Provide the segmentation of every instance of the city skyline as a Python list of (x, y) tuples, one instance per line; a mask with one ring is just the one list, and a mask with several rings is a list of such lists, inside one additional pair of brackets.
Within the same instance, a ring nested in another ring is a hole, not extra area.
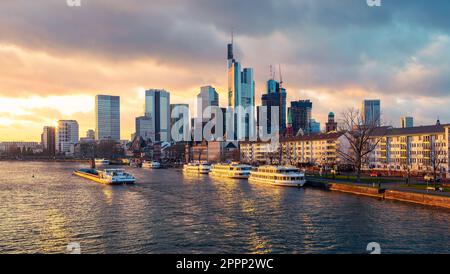
[[(42, 1), (43, 9), (32, 9), (38, 3), (17, 2), (0, 3), (0, 15), (7, 12), (24, 19), (12, 22), (11, 16), (0, 16), (0, 29), (4, 35), (0, 39), (0, 70), (2, 77), (0, 83), (0, 141), (39, 141), (43, 126), (52, 126), (59, 120), (78, 120), (81, 133), (95, 127), (95, 94), (121, 95), (121, 139), (128, 139), (134, 131), (135, 118), (143, 115), (144, 91), (149, 88), (163, 88), (171, 93), (171, 103), (188, 103), (193, 107), (199, 87), (207, 85), (214, 86), (219, 94), (221, 106), (226, 106), (227, 90), (226, 62), (224, 56), (233, 26), (236, 59), (254, 69), (256, 105), (260, 105), (266, 82), (269, 78), (269, 65), (282, 64), (284, 85), (288, 91), (287, 102), (310, 99), (314, 105), (312, 116), (324, 126), (330, 111), (335, 112), (337, 121), (342, 110), (349, 107), (357, 108), (365, 98), (381, 98), (383, 118), (389, 124), (399, 126), (400, 117), (413, 116), (416, 125), (434, 124), (438, 116), (443, 123), (449, 123), (450, 84), (447, 76), (450, 70), (448, 49), (450, 45), (449, 27), (444, 18), (447, 3), (398, 2), (385, 4), (379, 9), (368, 8), (363, 1), (354, 1), (346, 8), (331, 2), (312, 3), (308, 1), (299, 1), (277, 9), (273, 1), (261, 1), (260, 5), (250, 5), (250, 11), (242, 12), (233, 1), (200, 3), (196, 0), (187, 5), (177, 1), (175, 7), (185, 7), (187, 12), (208, 12), (208, 18), (189, 19), (176, 9), (159, 3), (147, 6), (133, 2), (122, 4), (118, 1), (89, 3), (76, 11), (54, 1)], [(123, 10), (125, 5), (124, 18), (114, 18), (114, 24), (126, 24), (118, 34), (130, 32), (128, 39), (119, 39), (108, 27), (111, 11)], [(137, 18), (150, 18), (149, 14), (167, 24), (163, 31), (154, 31)], [(337, 16), (333, 19), (325, 19), (319, 11), (325, 5)], [(318, 13), (309, 13), (308, 20), (300, 20), (298, 14), (305, 6)], [(100, 38), (90, 25), (94, 24), (91, 18), (97, 18), (95, 24), (106, 33)], [(281, 21), (266, 15), (268, 10), (292, 20)], [(55, 15), (57, 24), (46, 20), (50, 12)], [(434, 16), (425, 18), (418, 15), (421, 9)], [(355, 45), (351, 41), (368, 38), (368, 42)], [(36, 43), (37, 37), (45, 37), (45, 42)], [(171, 12), (176, 13), (177, 19), (171, 19)], [(225, 15), (210, 18), (222, 12)], [(268, 18), (266, 23), (257, 19)]]

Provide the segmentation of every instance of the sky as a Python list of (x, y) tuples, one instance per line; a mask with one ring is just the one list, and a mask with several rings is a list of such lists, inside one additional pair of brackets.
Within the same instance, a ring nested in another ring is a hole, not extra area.
[(313, 117), (324, 124), (329, 111), (335, 112), (338, 120), (341, 113), (350, 107), (359, 108), (363, 99), (382, 99), (383, 121), (397, 127), (401, 116), (414, 116), (416, 125), (434, 124), (439, 116), (441, 122), (450, 123), (450, 0), (381, 0), (381, 7), (369, 7), (365, 0), (150, 0), (81, 0), (81, 7), (69, 7), (65, 0), (1, 0), (0, 5), (0, 141), (39, 141), (43, 126), (52, 125), (59, 119), (76, 119), (80, 125), (80, 138), (89, 129), (95, 129), (94, 103), (96, 94), (121, 95), (121, 137), (128, 140), (134, 131), (134, 117), (143, 115), (144, 91), (151, 88), (160, 88), (171, 91), (171, 103), (194, 103), (201, 86), (212, 85), (219, 91), (221, 105), (227, 105), (226, 46), (234, 29), (235, 55), (244, 66), (254, 68), (256, 85), (256, 102), (259, 103), (270, 75), (269, 65), (281, 66), (284, 85), (288, 93), (288, 100), (311, 99), (313, 103)]

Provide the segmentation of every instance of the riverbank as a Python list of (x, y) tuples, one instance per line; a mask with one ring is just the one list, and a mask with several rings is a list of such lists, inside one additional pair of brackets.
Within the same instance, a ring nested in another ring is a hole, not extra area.
[(337, 182), (325, 179), (309, 178), (307, 180), (307, 185), (311, 187), (326, 189), (326, 190), (370, 197), (382, 200), (389, 200), (432, 206), (446, 208), (450, 209), (450, 197), (448, 194), (436, 192), (431, 193), (410, 189), (403, 189), (395, 187), (390, 188), (388, 187), (380, 187), (376, 185), (369, 186), (367, 185), (357, 184), (345, 182)]

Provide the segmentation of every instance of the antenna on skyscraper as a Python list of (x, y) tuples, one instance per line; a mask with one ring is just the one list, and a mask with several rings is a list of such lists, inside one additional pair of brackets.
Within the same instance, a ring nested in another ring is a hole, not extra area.
[(282, 73), (281, 68), (281, 64), (279, 64), (279, 69), (280, 83), (280, 89), (281, 89), (283, 84)]

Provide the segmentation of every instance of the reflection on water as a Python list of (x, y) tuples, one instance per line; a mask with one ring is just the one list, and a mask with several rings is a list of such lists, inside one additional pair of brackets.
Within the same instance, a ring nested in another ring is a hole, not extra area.
[[(179, 170), (159, 170), (129, 169), (137, 179), (136, 186), (109, 186), (97, 184), (71, 175), (72, 170), (81, 165), (73, 163), (44, 163), (0, 162), (0, 253), (65, 253), (68, 242), (79, 242), (84, 253), (287, 253), (364, 253), (368, 242), (379, 242), (384, 253), (448, 253), (450, 244), (449, 223), (450, 211), (438, 209), (311, 189), (282, 188), (251, 183), (244, 180), (229, 180), (221, 178), (212, 178), (206, 175), (184, 174)], [(33, 171), (34, 177), (27, 170)]]

